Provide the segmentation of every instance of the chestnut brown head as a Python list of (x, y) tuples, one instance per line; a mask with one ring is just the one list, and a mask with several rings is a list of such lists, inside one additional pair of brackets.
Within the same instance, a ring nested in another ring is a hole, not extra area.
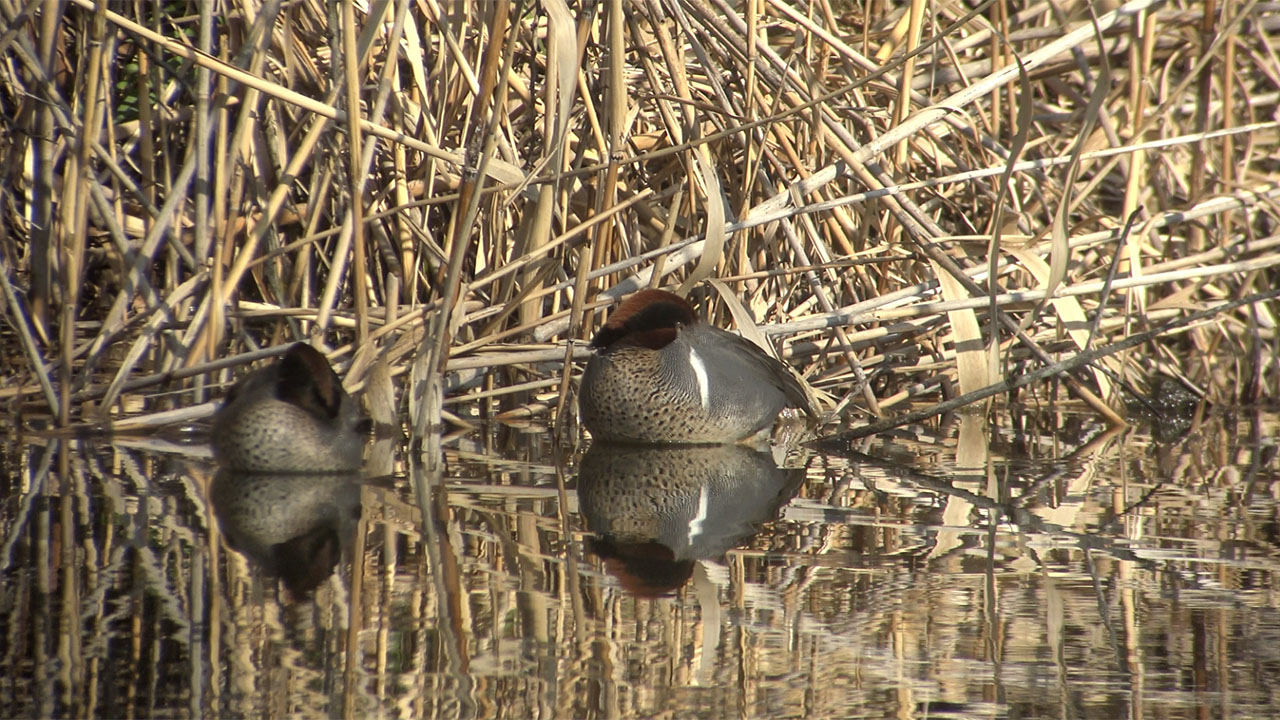
[(651, 289), (629, 295), (611, 315), (592, 340), (590, 347), (604, 352), (615, 346), (630, 346), (659, 350), (674, 340), (680, 328), (697, 322), (697, 318), (691, 305), (681, 297), (667, 291)]

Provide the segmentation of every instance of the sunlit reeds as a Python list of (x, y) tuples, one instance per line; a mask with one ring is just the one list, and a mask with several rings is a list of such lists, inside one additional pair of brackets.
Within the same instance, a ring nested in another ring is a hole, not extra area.
[[(65, 423), (119, 417), (126, 397), (172, 390), (143, 405), (151, 413), (216, 397), (205, 385), (301, 336), (325, 343), (354, 388), (379, 358), (404, 388), (418, 428), (479, 412), (549, 419), (572, 398), (565, 361), (580, 358), (601, 307), (646, 284), (686, 288), (720, 323), (757, 327), (819, 393), (825, 409), (858, 420), (973, 390), (1134, 336), (1181, 316), (1280, 287), (1276, 247), (1278, 130), (1274, 9), (1257, 4), (1171, 5), (1136, 0), (1103, 13), (1095, 3), (903, 7), (781, 0), (492, 3), (107, 3), (73, 0), (62, 14), (2, 0), (0, 95), (6, 166), (2, 253), (6, 367), (0, 397)], [(1198, 321), (1065, 375), (1073, 394), (1108, 416), (1153, 372), (1178, 375), (1219, 401), (1248, 401), (1277, 392), (1277, 307), (1273, 296)]]

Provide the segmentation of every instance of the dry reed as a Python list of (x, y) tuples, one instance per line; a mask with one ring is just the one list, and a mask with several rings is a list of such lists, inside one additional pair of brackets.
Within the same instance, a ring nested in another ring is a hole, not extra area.
[(51, 5), (0, 0), (0, 141), (6, 150), (0, 252), (5, 328), (0, 398), (65, 424), (162, 411), (216, 397), (207, 384), (299, 337), (325, 344), (356, 388), (377, 359), (403, 379), (416, 428), (441, 424), (441, 398), (460, 417), (537, 417), (565, 407), (572, 391), (567, 368), (608, 302), (648, 284), (687, 288), (725, 325), (738, 300), (835, 413), (855, 419), (900, 412), (906, 403), (968, 392), (1072, 356), (1095, 360), (1089, 373), (1067, 373), (1073, 392), (1107, 416), (1153, 372), (1178, 375), (1219, 402), (1250, 402), (1277, 393), (1277, 304), (1271, 296), (1224, 311), (1106, 358), (1086, 354), (1180, 317), (1280, 286), (1276, 245), (1280, 13), (1267, 3), (1165, 4), (1137, 0), (1095, 15), (1095, 3), (855, 5), (831, 0), (611, 0), (591, 4), (483, 2), (115, 3), (73, 0), (61, 15)]

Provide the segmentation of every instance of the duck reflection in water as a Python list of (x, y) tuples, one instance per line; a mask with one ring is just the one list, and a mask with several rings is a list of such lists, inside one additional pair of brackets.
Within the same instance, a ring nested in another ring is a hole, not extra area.
[(804, 468), (778, 468), (771, 455), (740, 445), (692, 446), (651, 446), (619, 445), (597, 442), (591, 446), (581, 461), (577, 489), (580, 507), (590, 531), (598, 536), (588, 545), (626, 590), (637, 596), (656, 597), (676, 592), (690, 577), (697, 560), (717, 558), (756, 535), (760, 524), (775, 519), (780, 508), (794, 496), (804, 478)]
[(359, 475), (333, 473), (289, 474), (246, 473), (222, 468), (215, 477), (210, 488), (210, 501), (219, 526), (229, 546), (259, 565), (270, 576), (280, 578), (293, 598), (299, 599), (310, 593), (332, 574), (342, 556), (348, 553), (362, 512)]

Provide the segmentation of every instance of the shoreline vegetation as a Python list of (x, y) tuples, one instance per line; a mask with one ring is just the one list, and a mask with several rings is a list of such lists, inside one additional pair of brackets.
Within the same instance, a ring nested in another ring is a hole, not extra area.
[(772, 348), (809, 384), (825, 413), (851, 426), (941, 404), (1064, 362), (1068, 370), (1023, 392), (1057, 402), (1072, 398), (1113, 422), (1161, 376), (1216, 404), (1258, 403), (1280, 393), (1280, 55), (1280, 7), (1270, 3), (855, 4), (836, 0), (635, 0), (450, 3), (413, 2), (121, 3), (72, 0), (65, 5), (0, 1), (0, 143), (8, 160), (0, 179), (1, 402), (28, 420), (141, 428), (206, 416), (236, 375), (301, 338), (321, 343), (353, 391), (372, 378), (399, 386), (417, 431), (485, 418), (548, 424), (572, 407), (572, 366), (613, 301), (645, 286), (681, 289), (715, 322)]

